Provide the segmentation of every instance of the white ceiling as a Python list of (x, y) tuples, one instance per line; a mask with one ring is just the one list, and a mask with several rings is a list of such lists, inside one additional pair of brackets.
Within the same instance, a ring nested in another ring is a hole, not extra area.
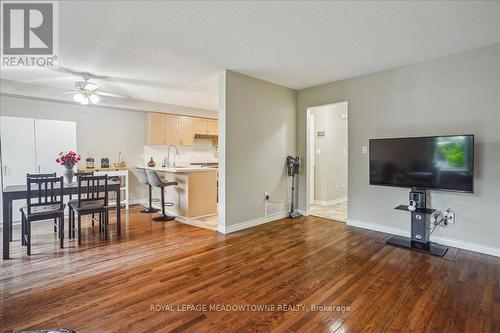
[[(298, 89), (395, 67), (500, 42), (500, 1), (459, 1), (425, 2), (415, 1), (305, 2), (265, 1), (240, 2), (80, 1), (64, 1), (59, 6), (59, 39), (60, 65), (75, 70), (113, 77), (113, 80), (94, 80), (105, 90), (128, 95), (135, 99), (163, 103), (175, 104), (214, 110), (218, 105), (218, 73), (226, 68), (292, 88)], [(69, 74), (47, 70), (8, 70), (2, 67), (1, 74), (3, 79), (27, 82), (36, 82), (50, 86), (71, 88), (77, 78)]]

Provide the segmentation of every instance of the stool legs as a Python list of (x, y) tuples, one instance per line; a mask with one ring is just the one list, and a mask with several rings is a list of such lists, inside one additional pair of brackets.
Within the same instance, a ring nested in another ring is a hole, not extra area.
[(157, 222), (161, 222), (170, 221), (175, 219), (175, 216), (172, 216), (166, 215), (165, 210), (165, 198), (164, 187), (160, 187), (161, 193), (161, 199), (162, 211), (161, 215), (153, 218), (152, 220)]
[(152, 186), (148, 184), (149, 196), (149, 207), (141, 211), (141, 213), (154, 213), (159, 211), (159, 209), (153, 208), (152, 205)]

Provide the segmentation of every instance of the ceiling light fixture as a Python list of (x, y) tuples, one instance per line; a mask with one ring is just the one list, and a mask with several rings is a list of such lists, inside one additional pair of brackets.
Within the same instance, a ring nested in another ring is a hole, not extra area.
[(83, 105), (88, 105), (90, 101), (92, 104), (96, 104), (100, 101), (100, 97), (96, 94), (89, 93), (85, 91), (84, 92), (80, 92), (76, 93), (73, 97), (74, 101), (75, 101)]
[(100, 97), (99, 96), (95, 94), (91, 94), (89, 97), (90, 100), (92, 104), (96, 104), (100, 101)]
[(85, 96), (81, 93), (76, 93), (73, 97), (74, 101), (79, 102), (77, 103), (82, 103), (82, 102), (85, 98)]

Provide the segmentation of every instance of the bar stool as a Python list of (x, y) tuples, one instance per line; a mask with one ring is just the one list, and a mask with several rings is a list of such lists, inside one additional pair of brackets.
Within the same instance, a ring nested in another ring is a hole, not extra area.
[(157, 222), (170, 221), (175, 219), (175, 216), (166, 215), (165, 210), (165, 206), (173, 206), (173, 203), (169, 202), (165, 202), (165, 187), (178, 185), (178, 183), (174, 181), (172, 182), (166, 182), (162, 180), (154, 170), (146, 170), (146, 174), (148, 179), (149, 184), (153, 187), (158, 187), (161, 191), (161, 199), (162, 211), (161, 215), (153, 218), (152, 220)]
[(153, 202), (152, 195), (152, 187), (149, 182), (146, 173), (147, 172), (143, 169), (138, 168), (131, 170), (138, 180), (140, 184), (144, 185), (148, 185), (149, 193), (149, 207), (145, 209), (140, 211), (142, 213), (154, 213), (160, 211), (160, 209), (154, 208), (152, 206), (152, 200)]

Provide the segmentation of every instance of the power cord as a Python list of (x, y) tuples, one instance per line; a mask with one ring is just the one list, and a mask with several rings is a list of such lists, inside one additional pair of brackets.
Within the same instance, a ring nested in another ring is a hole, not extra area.
[(428, 233), (426, 237), (428, 237), (433, 234), (438, 226), (448, 225), (447, 224), (448, 216), (449, 212), (450, 214), (449, 209), (440, 220), (434, 221), (434, 225), (430, 232)]

